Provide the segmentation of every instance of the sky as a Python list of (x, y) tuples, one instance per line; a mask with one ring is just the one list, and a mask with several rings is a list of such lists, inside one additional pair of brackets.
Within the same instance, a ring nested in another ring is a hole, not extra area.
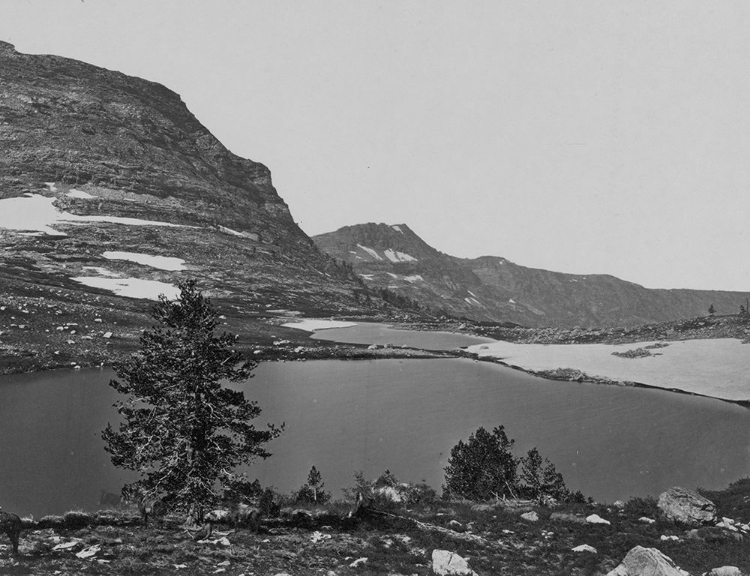
[(298, 0), (0, 0), (0, 39), (13, 43), (19, 52), (61, 55), (158, 82), (177, 92), (200, 121), (234, 153), (267, 165), (296, 222), (309, 236), (364, 222), (405, 223), (437, 250), (460, 257), (501, 256), (525, 266), (579, 274), (610, 274), (651, 288), (750, 289), (750, 4), (744, 1), (582, 1), (317, 0), (311, 3)]

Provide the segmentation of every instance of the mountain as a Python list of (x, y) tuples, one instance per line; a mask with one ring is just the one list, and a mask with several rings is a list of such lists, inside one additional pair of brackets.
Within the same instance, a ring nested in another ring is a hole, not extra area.
[(344, 227), (334, 232), (314, 236), (313, 240), (325, 252), (352, 265), (354, 270), (370, 287), (387, 290), (438, 310), (479, 321), (510, 322), (532, 327), (551, 326), (558, 327), (629, 326), (706, 315), (711, 303), (719, 314), (737, 313), (750, 293), (678, 289), (674, 290), (651, 289), (607, 275), (575, 275), (523, 267), (495, 255), (466, 260), (441, 253), (427, 244), (405, 224), (393, 225), (369, 223)]
[[(83, 326), (106, 312), (121, 325), (113, 334), (142, 325), (150, 302), (136, 296), (155, 298), (159, 291), (169, 294), (180, 279), (193, 276), (209, 296), (243, 313), (282, 309), (321, 314), (362, 311), (353, 294), (363, 289), (358, 278), (320, 251), (294, 221), (287, 206), (274, 187), (267, 166), (232, 154), (194, 117), (177, 94), (159, 84), (62, 57), (19, 53), (8, 43), (0, 42), (0, 339), (0, 359), (36, 343), (36, 354), (58, 352), (64, 357), (72, 341), (80, 348)], [(67, 337), (60, 340), (43, 334), (55, 334), (59, 327)], [(87, 348), (96, 349), (97, 338), (92, 336)], [(71, 338), (67, 326), (79, 325)]]

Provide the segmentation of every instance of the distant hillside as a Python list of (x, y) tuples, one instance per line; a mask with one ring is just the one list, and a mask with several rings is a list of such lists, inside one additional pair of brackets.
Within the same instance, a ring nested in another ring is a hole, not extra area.
[(393, 225), (370, 223), (344, 227), (336, 231), (312, 237), (320, 249), (338, 259), (351, 263), (356, 273), (372, 288), (385, 288), (438, 310), (480, 321), (508, 321), (531, 327), (552, 326), (560, 327), (627, 326), (687, 318), (706, 314), (711, 303), (718, 313), (736, 313), (750, 293), (677, 289), (673, 290), (651, 289), (607, 275), (574, 275), (524, 267), (500, 257), (486, 256), (474, 259), (463, 259), (441, 253), (427, 244), (405, 224)]

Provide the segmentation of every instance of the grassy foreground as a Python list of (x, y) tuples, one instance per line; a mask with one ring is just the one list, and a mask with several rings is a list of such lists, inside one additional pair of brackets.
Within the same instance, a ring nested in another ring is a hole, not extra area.
[[(91, 514), (71, 512), (62, 517), (46, 517), (38, 521), (26, 519), (18, 556), (12, 556), (8, 539), (0, 535), (0, 574), (18, 575), (107, 574), (258, 575), (431, 574), (431, 554), (434, 549), (452, 550), (467, 559), (477, 574), (581, 575), (606, 574), (636, 545), (657, 548), (694, 576), (719, 566), (733, 565), (750, 575), (750, 534), (714, 527), (694, 529), (660, 518), (655, 500), (636, 498), (619, 507), (594, 504), (565, 504), (551, 509), (526, 502), (476, 503), (435, 501), (406, 506), (393, 504), (352, 518), (347, 518), (351, 505), (340, 501), (323, 507), (284, 507), (280, 517), (265, 519), (258, 530), (215, 523), (212, 537), (197, 542), (177, 517), (168, 517), (164, 525), (142, 526), (140, 517), (133, 511), (106, 510)], [(724, 491), (704, 493), (717, 504), (719, 517), (730, 517), (739, 524), (750, 522), (750, 478), (737, 482)], [(595, 513), (611, 524), (591, 524), (584, 518)], [(584, 543), (596, 549), (596, 553), (572, 551)], [(537, 520), (530, 519), (528, 512), (536, 512)]]

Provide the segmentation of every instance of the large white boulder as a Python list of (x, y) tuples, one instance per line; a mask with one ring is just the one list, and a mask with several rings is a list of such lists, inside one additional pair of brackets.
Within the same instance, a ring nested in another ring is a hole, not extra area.
[(630, 550), (619, 566), (607, 574), (607, 576), (691, 576), (687, 573), (676, 566), (673, 561), (658, 550), (653, 548), (646, 548), (637, 546)]
[(467, 561), (456, 553), (445, 550), (434, 549), (432, 555), (432, 570), (438, 576), (478, 576), (474, 571), (469, 568)]
[(734, 566), (723, 566), (712, 569), (706, 576), (743, 576), (739, 568)]
[(715, 504), (695, 492), (678, 487), (674, 487), (662, 493), (658, 500), (658, 506), (667, 518), (676, 521), (692, 526), (715, 523), (717, 517)]

